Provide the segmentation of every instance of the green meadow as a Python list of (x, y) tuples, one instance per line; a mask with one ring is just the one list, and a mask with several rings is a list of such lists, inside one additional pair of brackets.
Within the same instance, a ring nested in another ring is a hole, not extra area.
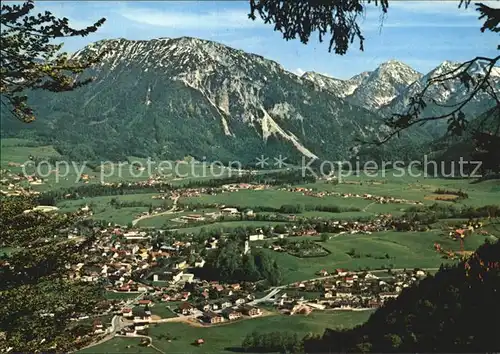
[(273, 226), (281, 224), (285, 224), (284, 222), (272, 221), (250, 221), (247, 220), (243, 221), (238, 221), (220, 222), (209, 224), (191, 227), (187, 227), (175, 229), (178, 233), (191, 234), (195, 234), (200, 233), (201, 229), (210, 230), (214, 230), (229, 231), (234, 228), (251, 226), (252, 227), (261, 227), (269, 225)]
[[(268, 249), (281, 267), (285, 284), (307, 279), (314, 278), (317, 272), (323, 269), (331, 272), (337, 268), (343, 268), (351, 270), (392, 268), (437, 268), (443, 263), (451, 262), (434, 251), (434, 242), (439, 242), (444, 249), (458, 251), (460, 247), (459, 243), (453, 240), (441, 230), (432, 230), (427, 232), (399, 232), (393, 231), (374, 233), (369, 235), (355, 234), (331, 235), (330, 239), (325, 242), (321, 242), (322, 246), (330, 251), (329, 255), (321, 257), (298, 258), (285, 252), (276, 252)], [(465, 240), (465, 246), (466, 250), (473, 250), (483, 243), (485, 238), (477, 234), (473, 235)], [(304, 237), (300, 239), (308, 238), (320, 242), (320, 237)], [(353, 249), (357, 253), (355, 257), (348, 255)]]
[(254, 208), (259, 206), (266, 207), (278, 208), (284, 205), (307, 205), (330, 206), (362, 208), (371, 203), (360, 198), (343, 198), (331, 196), (327, 196), (322, 198), (304, 195), (298, 192), (291, 192), (272, 189), (267, 190), (242, 190), (234, 192), (227, 192), (216, 195), (205, 195), (197, 197), (182, 198), (178, 201), (187, 204), (201, 203), (208, 204), (216, 203), (222, 205), (229, 205), (241, 208)]
[[(154, 208), (159, 207), (169, 208), (172, 204), (172, 200), (168, 199), (152, 199), (160, 193), (146, 193), (144, 194), (135, 194), (115, 196), (103, 196), (73, 200), (65, 200), (58, 203), (57, 205), (62, 211), (69, 212), (77, 210), (87, 204), (93, 212), (92, 218), (98, 220), (104, 220), (121, 225), (126, 225), (136, 219), (139, 214), (149, 211), (149, 204)], [(135, 206), (131, 207), (123, 206), (119, 208), (114, 207), (111, 203), (111, 199), (115, 199), (122, 203), (130, 203), (135, 202), (144, 204), (144, 206)]]
[[(183, 323), (168, 323), (150, 326), (149, 333), (153, 340), (153, 345), (165, 353), (227, 353), (240, 351), (241, 344), (245, 336), (253, 331), (257, 331), (262, 333), (275, 331), (287, 331), (296, 333), (300, 336), (304, 336), (310, 333), (321, 334), (327, 328), (350, 328), (367, 320), (373, 311), (327, 311), (323, 312), (314, 312), (306, 316), (299, 315), (293, 316), (275, 315), (243, 320), (237, 322), (204, 328), (191, 326)], [(115, 338), (105, 343), (80, 352), (85, 353), (126, 353), (130, 352), (149, 353), (154, 349), (139, 346), (139, 340), (134, 340), (127, 338)], [(201, 338), (206, 343), (198, 347), (193, 345), (194, 341)], [(132, 348), (126, 348), (129, 344)]]

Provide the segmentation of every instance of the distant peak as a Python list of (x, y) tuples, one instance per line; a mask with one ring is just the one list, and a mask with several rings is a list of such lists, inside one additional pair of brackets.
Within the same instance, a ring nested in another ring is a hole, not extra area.
[(307, 71), (300, 76), (305, 78), (317, 76), (326, 77), (326, 78), (338, 80), (339, 79), (336, 79), (330, 75), (324, 73), (320, 73), (313, 71)]
[(460, 65), (460, 63), (455, 61), (445, 60), (434, 69), (447, 69), (457, 67), (455, 66)]
[(378, 68), (387, 68), (400, 67), (409, 68), (413, 70), (414, 70), (412, 67), (407, 64), (403, 62), (393, 59), (386, 61), (381, 64), (380, 64)]
[(458, 62), (454, 62), (449, 60), (446, 60), (442, 62), (439, 66), (446, 66), (458, 64)]
[(382, 65), (387, 64), (387, 65), (394, 64), (405, 64), (403, 63), (402, 62), (395, 59), (391, 59), (389, 60), (385, 61), (387, 62), (382, 63)]
[(353, 76), (348, 80), (357, 80), (365, 78), (369, 76), (372, 72), (370, 71), (365, 71)]

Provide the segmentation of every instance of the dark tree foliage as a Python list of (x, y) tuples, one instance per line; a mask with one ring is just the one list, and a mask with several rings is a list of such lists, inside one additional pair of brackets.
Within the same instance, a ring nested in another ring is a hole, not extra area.
[[(221, 245), (214, 254), (211, 254), (206, 266), (200, 271), (199, 275), (206, 279), (223, 281), (227, 283), (245, 281), (253, 282), (264, 279), (274, 286), (279, 285), (282, 280), (282, 273), (280, 268), (274, 259), (267, 253), (260, 250), (254, 250), (249, 254), (244, 255), (241, 242), (234, 240), (230, 240)], [(246, 239), (244, 231), (241, 237)], [(235, 236), (238, 236), (235, 231)]]
[(73, 347), (78, 328), (69, 326), (71, 318), (93, 313), (97, 305), (102, 299), (100, 290), (92, 284), (66, 280), (69, 270), (66, 266), (82, 262), (84, 250), (88, 248), (94, 238), (92, 230), (81, 229), (81, 233), (88, 236), (79, 241), (68, 240), (64, 235), (56, 237), (60, 231), (75, 226), (76, 216), (37, 212), (33, 211), (27, 213), (23, 211), (32, 209), (35, 205), (32, 200), (22, 197), (1, 199), (0, 204), (0, 243), (1, 247), (8, 247), (11, 251), (0, 256), (0, 328), (6, 339), (0, 342), (0, 352), (10, 348), (15, 352), (56, 351), (67, 351)]
[(290, 332), (283, 332), (275, 331), (267, 333), (261, 333), (254, 331), (251, 333), (246, 335), (242, 343), (242, 349), (247, 352), (258, 353), (299, 353), (303, 352), (302, 340), (296, 333)]
[[(500, 60), (500, 56), (490, 58), (478, 56), (449, 71), (432, 77), (420, 92), (412, 98), (405, 112), (394, 114), (384, 122), (390, 129), (386, 136), (373, 142), (364, 142), (376, 145), (381, 145), (411, 126), (424, 124), (431, 121), (446, 120), (448, 124), (448, 136), (462, 136), (468, 125), (470, 118), (463, 113), (463, 108), (473, 100), (479, 92), (486, 92), (496, 103), (496, 110), (492, 110), (494, 117), (487, 115), (483, 118), (494, 122), (485, 129), (480, 129), (481, 123), (470, 129), (470, 133), (478, 151), (477, 158), (487, 162), (488, 170), (498, 171), (500, 163), (498, 158), (494, 156), (500, 146), (500, 116), (498, 112), (500, 101), (491, 79), (492, 70)], [(267, 23), (274, 23), (274, 30), (282, 32), (286, 40), (300, 38), (302, 43), (307, 44), (312, 33), (318, 32), (320, 43), (326, 35), (330, 36), (329, 52), (333, 49), (336, 54), (344, 55), (354, 40), (358, 39), (362, 51), (364, 38), (358, 23), (359, 16), (363, 13), (367, 5), (373, 2), (376, 6), (380, 4), (381, 12), (386, 13), (389, 8), (389, 1), (349, 0), (305, 0), (295, 1), (265, 0), (250, 0), (250, 18), (256, 20), (256, 13)], [(423, 111), (430, 103), (443, 107), (428, 93), (430, 88), (437, 86), (444, 86), (459, 83), (466, 93), (463, 99), (446, 107), (446, 113), (430, 116), (423, 116)], [(483, 24), (480, 31), (500, 32), (500, 10), (481, 3), (475, 3), (476, 9)], [(471, 0), (457, 0), (458, 7), (471, 5)], [(474, 74), (472, 69), (478, 66), (482, 67), (482, 72)]]
[(398, 298), (391, 301), (374, 313), (366, 323), (353, 329), (344, 331), (326, 330), (323, 336), (305, 340), (305, 352), (386, 352), (496, 352), (500, 346), (500, 339), (495, 321), (500, 312), (499, 292), (500, 288), (500, 241), (493, 244), (485, 243), (467, 260), (450, 267), (442, 267), (436, 275), (425, 278), (416, 286), (406, 288)]
[(250, 0), (251, 10), (249, 19), (256, 20), (256, 14), (267, 23), (274, 23), (276, 31), (282, 32), (284, 39), (289, 40), (299, 37), (302, 43), (307, 44), (312, 33), (318, 31), (320, 43), (326, 35), (330, 35), (329, 46), (329, 51), (334, 50), (336, 54), (344, 55), (351, 44), (357, 39), (360, 45), (360, 49), (363, 50), (364, 37), (358, 23), (358, 17), (364, 13), (365, 5), (371, 3), (380, 4), (382, 11), (386, 13), (389, 5), (388, 0), (305, 0), (291, 1), (269, 0)]
[(59, 19), (49, 12), (35, 14), (33, 11), (35, 6), (33, 0), (29, 0), (21, 4), (8, 4), (2, 2), (0, 12), (1, 33), (0, 38), (0, 64), (1, 76), (0, 91), (3, 104), (12, 112), (15, 117), (24, 122), (32, 122), (35, 118), (34, 113), (27, 103), (26, 89), (45, 90), (55, 92), (70, 91), (76, 88), (89, 83), (91, 79), (78, 81), (74, 75), (80, 73), (91, 65), (98, 61), (101, 57), (70, 58), (66, 53), (61, 53), (62, 44), (52, 44), (54, 39), (77, 36), (86, 36), (94, 32), (104, 23), (105, 19), (101, 19), (91, 26), (80, 30), (70, 27), (67, 18)]

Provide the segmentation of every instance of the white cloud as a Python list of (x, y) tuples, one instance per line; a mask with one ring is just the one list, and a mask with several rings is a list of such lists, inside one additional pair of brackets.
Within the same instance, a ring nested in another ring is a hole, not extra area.
[(129, 20), (153, 26), (167, 27), (173, 29), (187, 29), (191, 30), (198, 29), (225, 29), (248, 28), (261, 26), (264, 24), (260, 21), (253, 21), (249, 19), (247, 11), (227, 10), (199, 13), (192, 13), (180, 11), (158, 11), (153, 9), (143, 8), (123, 8), (117, 12)]

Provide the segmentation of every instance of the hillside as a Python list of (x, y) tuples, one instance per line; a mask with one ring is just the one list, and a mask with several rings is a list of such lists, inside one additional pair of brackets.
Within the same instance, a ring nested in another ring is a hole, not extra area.
[(308, 158), (347, 159), (356, 137), (374, 134), (379, 131), (381, 118), (376, 114), (348, 103), (325, 91), (321, 91), (272, 61), (210, 41), (184, 37), (175, 39), (158, 39), (149, 41), (105, 40), (92, 44), (75, 55), (84, 56), (91, 52), (108, 52), (99, 66), (84, 74), (95, 76), (95, 82), (75, 91), (55, 95), (36, 92), (31, 95), (39, 119), (28, 127), (16, 123), (7, 118), (2, 118), (2, 132), (4, 136), (26, 134), (26, 129), (51, 142), (64, 154), (74, 158), (103, 157), (117, 159), (132, 155), (168, 158), (181, 158), (189, 154), (199, 159), (253, 162), (262, 154), (270, 157), (282, 155), (299, 162), (303, 155)]
[(312, 82), (319, 87), (333, 94), (338, 97), (344, 98), (349, 102), (357, 106), (364, 107), (372, 111), (375, 111), (389, 103), (404, 92), (408, 86), (420, 79), (422, 75), (404, 63), (395, 60), (391, 60), (383, 63), (372, 72), (364, 72), (353, 77), (347, 80), (340, 80), (316, 73), (312, 72), (307, 72), (301, 77)]
[[(442, 164), (449, 166), (454, 163), (456, 164), (461, 159), (464, 161), (482, 161), (482, 165), (479, 172), (484, 174), (487, 170), (497, 172), (500, 170), (500, 163), (497, 152), (500, 150), (499, 141), (499, 133), (498, 129), (499, 125), (500, 110), (500, 106), (495, 106), (474, 119), (471, 119), (468, 127), (463, 136), (455, 137), (444, 136), (433, 143), (433, 151), (432, 158)], [(488, 148), (489, 153), (482, 150), (480, 144), (476, 139), (479, 137), (474, 132), (483, 132), (482, 140), (486, 140), (486, 144), (497, 144)], [(469, 172), (476, 167), (471, 164), (471, 166), (464, 166), (464, 170)], [(491, 141), (488, 142), (487, 131), (491, 134)]]
[[(28, 125), (15, 121), (2, 106), (1, 136), (34, 139), (55, 147), (60, 154), (74, 160), (123, 159), (133, 156), (167, 159), (183, 159), (187, 154), (201, 160), (229, 162), (237, 160), (245, 164), (252, 164), (262, 155), (269, 157), (272, 165), (273, 157), (284, 156), (287, 162), (300, 162), (302, 158), (334, 161), (347, 160), (359, 153), (364, 158), (381, 160), (412, 159), (428, 151), (428, 143), (442, 135), (444, 127), (438, 124), (412, 128), (383, 147), (360, 146), (359, 140), (368, 141), (385, 135), (387, 127), (382, 124), (383, 117), (391, 112), (403, 110), (408, 100), (436, 70), (423, 76), (404, 63), (393, 60), (383, 63), (372, 72), (364, 72), (345, 81), (310, 72), (298, 77), (273, 61), (211, 41), (183, 37), (154, 39), (149, 41), (105, 40), (91, 44), (74, 55), (79, 56), (105, 52), (104, 60), (98, 66), (83, 73), (82, 77), (94, 76), (95, 82), (76, 90), (55, 95), (47, 92), (30, 92), (29, 96), (38, 118), (34, 123)], [(488, 97), (481, 96), (471, 106), (470, 113), (481, 113), (489, 107)], [(445, 104), (455, 95), (440, 87), (436, 95)]]
[(306, 352), (496, 352), (500, 347), (500, 338), (495, 324), (500, 313), (499, 293), (500, 289), (500, 241), (493, 244), (484, 243), (468, 261), (448, 268), (442, 268), (434, 277), (430, 276), (423, 280), (416, 286), (404, 289), (400, 296), (376, 311), (366, 323), (348, 331), (326, 330), (322, 337), (306, 340)]
[(341, 98), (345, 98), (353, 94), (358, 87), (370, 76), (370, 72), (364, 72), (360, 74), (356, 75), (351, 78), (347, 80), (343, 80), (334, 78), (314, 72), (307, 72), (302, 75), (303, 79), (310, 81), (316, 84), (320, 89), (328, 91), (336, 96)]
[[(403, 112), (409, 103), (411, 98), (421, 91), (430, 78), (450, 71), (458, 67), (460, 63), (445, 61), (425, 75), (420, 74), (404, 63), (395, 60), (391, 60), (380, 65), (376, 70), (357, 75), (347, 80), (341, 80), (313, 72), (307, 72), (301, 77), (312, 82), (318, 87), (346, 100), (352, 104), (364, 107), (378, 113), (383, 116), (389, 116), (394, 113)], [(428, 91), (428, 96), (433, 98), (437, 104), (429, 104), (424, 111), (425, 115), (441, 114), (447, 111), (446, 106), (459, 102), (465, 98), (466, 93), (463, 86), (457, 81), (446, 85), (434, 86)], [(493, 99), (481, 90), (470, 103), (463, 108), (468, 118), (473, 118), (485, 112), (494, 105)], [(500, 92), (500, 68), (494, 68), (491, 74), (491, 78), (496, 92)], [(467, 72), (473, 76), (481, 71), (480, 65), (474, 65)]]
[[(460, 63), (445, 61), (433, 70), (416, 81), (411, 84), (389, 103), (380, 108), (379, 113), (385, 116), (389, 115), (395, 112), (402, 112), (411, 100), (409, 99), (422, 90), (430, 78), (450, 71), (458, 67)], [(428, 91), (428, 97), (432, 97), (436, 104), (429, 104), (424, 111), (424, 115), (441, 114), (450, 110), (446, 106), (460, 102), (466, 97), (467, 93), (463, 85), (457, 79), (453, 82), (447, 83), (447, 85), (432, 86)], [(494, 105), (493, 99), (484, 91), (479, 91), (472, 101), (464, 107), (463, 111), (470, 120), (486, 111)], [(500, 68), (494, 68), (491, 74), (491, 78), (495, 92), (500, 93)], [(480, 65), (473, 65), (468, 72), (472, 77), (481, 71)]]

